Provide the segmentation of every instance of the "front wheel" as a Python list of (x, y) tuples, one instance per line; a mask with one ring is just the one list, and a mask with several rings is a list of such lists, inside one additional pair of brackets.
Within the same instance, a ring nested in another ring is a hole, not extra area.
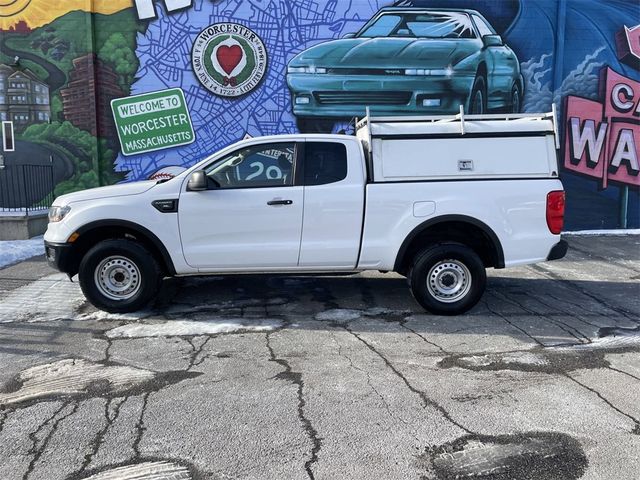
[(473, 250), (463, 245), (454, 243), (443, 243), (428, 248), (417, 254), (408, 277), (412, 294), (421, 306), (431, 313), (442, 315), (456, 315), (464, 313), (476, 305), (482, 296), (486, 287), (486, 272), (483, 262)]
[(161, 277), (159, 265), (153, 256), (141, 245), (131, 240), (119, 239), (101, 241), (86, 253), (79, 267), (79, 277), (80, 285), (84, 294), (91, 304), (100, 309), (112, 313), (127, 313), (139, 310), (146, 306), (156, 294), (160, 285)]

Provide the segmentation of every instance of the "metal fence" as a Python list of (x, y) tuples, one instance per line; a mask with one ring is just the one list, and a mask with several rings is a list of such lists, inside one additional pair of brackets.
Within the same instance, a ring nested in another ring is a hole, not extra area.
[(0, 170), (0, 214), (18, 215), (22, 214), (27, 216), (31, 213), (47, 211), (54, 199), (54, 190), (55, 186), (53, 165), (5, 165)]

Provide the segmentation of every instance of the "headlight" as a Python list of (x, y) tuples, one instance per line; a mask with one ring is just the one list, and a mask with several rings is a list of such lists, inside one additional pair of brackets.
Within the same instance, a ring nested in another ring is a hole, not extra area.
[(50, 223), (54, 223), (62, 221), (66, 215), (70, 212), (71, 208), (70, 206), (59, 207), (57, 206), (52, 206), (49, 210), (48, 218)]
[(405, 69), (405, 75), (414, 76), (445, 76), (449, 77), (453, 75), (453, 68), (450, 66), (444, 69)]
[(289, 74), (303, 73), (304, 74), (326, 74), (328, 69), (321, 67), (310, 66), (304, 67), (293, 67), (289, 66), (287, 70)]

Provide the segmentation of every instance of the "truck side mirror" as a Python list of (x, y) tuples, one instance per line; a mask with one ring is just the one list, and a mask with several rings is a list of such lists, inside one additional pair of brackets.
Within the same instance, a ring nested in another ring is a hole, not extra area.
[(354, 38), (356, 37), (356, 33), (347, 33), (341, 38), (346, 39)]
[(197, 192), (198, 191), (204, 191), (208, 190), (208, 181), (207, 176), (204, 170), (200, 170), (193, 173), (189, 179), (187, 186), (187, 191)]
[(484, 47), (501, 46), (504, 44), (502, 39), (500, 35), (495, 34), (493, 35), (484, 35), (482, 38), (483, 43)]

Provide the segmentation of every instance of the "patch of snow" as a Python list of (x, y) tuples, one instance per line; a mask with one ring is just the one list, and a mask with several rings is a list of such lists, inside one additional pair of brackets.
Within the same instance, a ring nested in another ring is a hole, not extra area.
[(26, 240), (0, 241), (0, 269), (20, 262), (35, 256), (43, 255), (45, 254), (43, 237), (41, 236)]
[(614, 230), (591, 230), (573, 231), (563, 232), (562, 235), (577, 236), (595, 236), (599, 235), (606, 236), (615, 236), (636, 235), (640, 235), (640, 229), (616, 229)]
[(460, 363), (466, 365), (470, 367), (486, 367), (498, 362), (492, 358), (488, 355), (477, 355), (475, 356), (471, 356), (465, 357), (460, 359)]
[(14, 405), (38, 399), (61, 395), (80, 395), (86, 393), (89, 388), (99, 382), (107, 382), (110, 392), (117, 394), (125, 391), (136, 385), (153, 380), (156, 374), (151, 371), (127, 366), (107, 366), (82, 359), (67, 359), (34, 367), (25, 370), (19, 374), (16, 380), (20, 383), (20, 388), (14, 392), (0, 393), (0, 406)]
[(508, 364), (533, 365), (548, 365), (549, 362), (543, 355), (535, 353), (527, 352), (514, 352), (503, 354), (501, 357), (502, 362)]
[(549, 363), (543, 355), (526, 351), (524, 352), (515, 352), (477, 355), (460, 358), (460, 362), (469, 366), (470, 367), (488, 367), (494, 365), (499, 365), (503, 364), (512, 365), (522, 365), (539, 366), (548, 365)]
[(31, 208), (28, 210), (24, 208), (18, 209), (14, 209), (10, 211), (0, 211), (0, 217), (24, 217), (28, 215), (30, 217), (40, 217), (48, 215), (49, 207), (40, 207), (38, 208)]
[(282, 322), (278, 320), (266, 319), (216, 319), (199, 321), (181, 320), (169, 321), (161, 323), (137, 323), (120, 326), (107, 331), (105, 335), (109, 338), (135, 338), (177, 336), (194, 336), (241, 332), (262, 332), (269, 331), (282, 327)]
[(108, 321), (135, 321), (145, 319), (152, 316), (153, 312), (146, 310), (128, 313), (110, 313), (98, 310), (98, 311), (93, 312), (80, 315), (75, 318), (76, 320), (85, 321), (89, 320)]
[(640, 344), (640, 331), (636, 330), (628, 330), (620, 329), (619, 331), (612, 335), (596, 338), (590, 343), (586, 343), (571, 345), (565, 345), (553, 347), (549, 347), (559, 351), (593, 350), (614, 350), (630, 348), (637, 348)]
[(85, 299), (80, 288), (79, 284), (70, 282), (65, 274), (58, 273), (40, 279), (25, 286), (15, 289), (0, 301), (0, 323), (7, 323), (23, 321), (37, 322), (54, 320), (73, 317), (75, 310), (83, 304)]
[(191, 480), (191, 475), (186, 467), (165, 461), (160, 461), (156, 462), (145, 462), (140, 464), (124, 466), (111, 469), (98, 473), (86, 478), (85, 480)]

